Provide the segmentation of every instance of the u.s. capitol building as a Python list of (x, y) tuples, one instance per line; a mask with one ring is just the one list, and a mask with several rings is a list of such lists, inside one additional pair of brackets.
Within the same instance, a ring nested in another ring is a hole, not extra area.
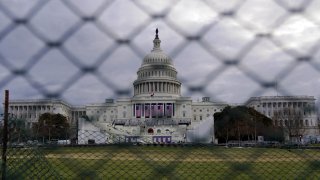
[[(83, 106), (73, 106), (62, 100), (45, 99), (39, 100), (11, 100), (9, 112), (19, 117), (26, 120), (26, 125), (31, 128), (33, 123), (35, 123), (41, 114), (47, 112), (64, 114), (66, 116), (77, 137), (79, 143), (88, 143), (88, 140), (95, 140), (96, 143), (105, 143), (117, 141), (117, 139), (129, 142), (133, 142), (139, 140), (149, 142), (164, 142), (162, 143), (193, 141), (189, 136), (194, 131), (198, 135), (204, 132), (203, 136), (207, 136), (205, 142), (214, 142), (213, 129), (213, 117), (214, 113), (219, 112), (229, 104), (221, 102), (212, 102), (209, 97), (204, 97), (201, 102), (193, 102), (190, 97), (183, 97), (181, 94), (181, 83), (177, 78), (177, 71), (174, 66), (171, 58), (162, 51), (160, 45), (161, 41), (158, 36), (158, 31), (156, 31), (156, 35), (153, 41), (153, 48), (150, 53), (145, 56), (137, 73), (137, 78), (133, 83), (134, 93), (133, 98), (107, 99), (102, 103), (96, 103)], [(272, 107), (279, 104), (280, 100), (277, 96), (276, 98), (268, 98), (268, 102), (262, 102), (263, 98), (259, 99), (253, 98), (249, 100), (248, 105), (254, 107), (262, 113), (272, 118), (269, 110), (263, 111), (261, 107), (271, 107), (273, 113)], [(281, 108), (284, 104), (291, 105), (300, 105), (314, 107), (315, 101), (314, 97), (295, 96), (295, 98), (286, 98), (286, 96), (281, 96)], [(313, 131), (305, 133), (314, 135), (318, 134), (317, 128), (318, 122), (314, 110), (312, 115), (308, 114), (303, 117), (306, 126)], [(299, 103), (291, 103), (292, 99)]]

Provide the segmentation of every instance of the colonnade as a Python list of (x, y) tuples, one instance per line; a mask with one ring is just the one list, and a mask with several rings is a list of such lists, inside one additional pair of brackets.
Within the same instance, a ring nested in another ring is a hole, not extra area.
[(155, 92), (162, 93), (167, 93), (180, 94), (180, 85), (175, 83), (169, 82), (144, 82), (146, 83), (142, 83), (135, 85), (135, 89), (134, 93), (135, 95), (139, 94), (152, 93), (152, 92), (157, 93)]

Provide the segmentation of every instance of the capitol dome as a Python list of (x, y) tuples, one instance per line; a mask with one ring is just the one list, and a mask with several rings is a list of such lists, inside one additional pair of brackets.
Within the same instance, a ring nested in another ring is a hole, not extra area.
[(150, 64), (165, 64), (172, 65), (172, 59), (166, 54), (161, 50), (160, 46), (161, 40), (160, 40), (158, 35), (158, 31), (156, 31), (156, 36), (153, 42), (154, 44), (154, 46), (151, 52), (144, 57), (143, 61), (142, 66)]
[(145, 56), (143, 60), (142, 64), (137, 73), (138, 77), (136, 81), (133, 83), (134, 87), (134, 96), (150, 96), (150, 94), (155, 95), (167, 96), (168, 95), (180, 96), (180, 92), (181, 84), (177, 79), (177, 72), (173, 65), (172, 60), (167, 54), (162, 51), (160, 45), (161, 41), (158, 35), (158, 30), (157, 28), (155, 38), (153, 41), (153, 48), (150, 53)]
[(143, 60), (142, 67), (143, 65), (154, 64), (167, 64), (172, 65), (172, 61), (170, 57), (167, 55), (161, 50), (152, 50), (152, 52), (148, 54), (147, 54)]

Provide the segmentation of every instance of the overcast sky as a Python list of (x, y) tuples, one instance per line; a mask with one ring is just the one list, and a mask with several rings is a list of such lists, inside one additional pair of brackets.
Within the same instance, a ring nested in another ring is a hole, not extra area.
[[(43, 93), (60, 94), (62, 98), (75, 105), (83, 105), (87, 103), (102, 102), (107, 98), (118, 98), (116, 91), (132, 91), (132, 84), (136, 77), (136, 73), (144, 56), (152, 50), (155, 29), (159, 28), (162, 49), (172, 57), (182, 84), (182, 95), (193, 97), (194, 101), (204, 96), (210, 96), (213, 100), (234, 103), (242, 103), (252, 96), (271, 95), (310, 95), (320, 99), (320, 28), (320, 1), (292, 0), (273, 1), (269, 0), (226, 1), (172, 0), (137, 0), (133, 1), (123, 0), (110, 1), (106, 0), (53, 0), (49, 1), (35, 0), (0, 0), (0, 87), (3, 95), (4, 89), (10, 89), (11, 99), (25, 99), (44, 98)], [(45, 42), (58, 42), (62, 43), (59, 48), (48, 48)], [(27, 24), (15, 24), (13, 19), (25, 19), (27, 17)], [(83, 74), (83, 67), (93, 67), (97, 69)], [(83, 22), (80, 17), (95, 17), (93, 21)], [(130, 40), (130, 44), (117, 44), (118, 39)], [(13, 73), (24, 69), (25, 74), (18, 76)], [(274, 83), (278, 86), (261, 86)], [(190, 91), (190, 89), (201, 89), (201, 91)]]

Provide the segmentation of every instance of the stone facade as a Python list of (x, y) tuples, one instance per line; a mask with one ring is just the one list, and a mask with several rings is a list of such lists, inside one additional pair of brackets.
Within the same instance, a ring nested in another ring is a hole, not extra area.
[(247, 106), (252, 107), (261, 113), (272, 119), (275, 126), (280, 126), (290, 128), (290, 127), (295, 128), (301, 128), (300, 136), (308, 136), (313, 137), (319, 134), (318, 121), (317, 111), (315, 103), (315, 98), (312, 96), (263, 96), (261, 97), (253, 97), (248, 100)]

